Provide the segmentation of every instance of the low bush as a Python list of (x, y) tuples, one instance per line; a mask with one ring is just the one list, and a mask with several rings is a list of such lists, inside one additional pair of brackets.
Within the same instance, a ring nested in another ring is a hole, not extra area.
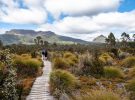
[(99, 56), (99, 60), (103, 62), (103, 64), (108, 65), (112, 65), (113, 59), (108, 53), (104, 53)]
[(55, 58), (54, 61), (54, 68), (59, 69), (65, 69), (69, 67), (68, 63), (67, 62), (64, 58), (62, 58), (58, 57), (60, 58)]
[(135, 65), (134, 67), (130, 69), (128, 76), (131, 77), (135, 77)]
[(32, 57), (28, 54), (23, 54), (19, 57), (22, 57), (24, 59), (30, 59)]
[(63, 57), (65, 58), (69, 65), (74, 66), (77, 62), (78, 64), (78, 59), (75, 54), (69, 52), (65, 52), (67, 53), (64, 53)]
[(28, 78), (23, 79), (19, 81), (16, 87), (17, 89), (17, 93), (19, 97), (19, 99), (17, 100), (25, 100), (26, 99), (25, 96), (28, 95), (31, 89), (33, 83), (35, 79), (33, 78), (28, 77)]
[(78, 63), (78, 59), (75, 57), (71, 57), (69, 58), (65, 58), (65, 59), (70, 66), (74, 66)]
[(63, 57), (65, 58), (69, 58), (75, 56), (75, 55), (69, 52), (65, 52), (67, 53), (64, 53)]
[(96, 79), (93, 77), (81, 76), (80, 75), (79, 80), (81, 84), (81, 87), (91, 86), (96, 84)]
[(125, 58), (122, 62), (122, 66), (124, 67), (128, 67), (129, 68), (135, 66), (135, 57), (129, 57)]
[(123, 78), (123, 74), (121, 70), (119, 68), (111, 67), (105, 67), (104, 70), (104, 76), (107, 78)]
[(32, 51), (31, 53), (31, 57), (34, 58), (38, 57), (37, 56), (37, 55), (36, 51)]
[(119, 58), (120, 59), (124, 59), (130, 55), (129, 53), (125, 52), (119, 52), (119, 56), (118, 54)]
[(95, 77), (99, 77), (103, 75), (104, 74), (103, 65), (101, 61), (97, 58), (87, 57), (87, 56), (83, 58), (81, 62), (82, 62), (82, 68), (80, 70), (82, 75), (90, 75)]
[(128, 84), (127, 83), (126, 87), (128, 91), (132, 91), (135, 92), (135, 79), (131, 79), (133, 80), (130, 80)]
[(135, 100), (135, 79), (133, 79), (128, 82), (130, 83), (127, 83), (126, 88), (129, 92), (130, 94), (130, 100)]
[(41, 67), (41, 62), (35, 59), (26, 59), (28, 60), (24, 59), (20, 58), (22, 59), (15, 59), (13, 64), (17, 69), (17, 74), (21, 76), (27, 77), (28, 76), (36, 76), (38, 72), (40, 65)]
[(119, 95), (114, 93), (111, 91), (105, 91), (101, 90), (103, 91), (99, 90), (94, 90), (88, 95), (84, 96), (80, 99), (77, 100), (121, 100), (120, 96)]
[[(75, 76), (70, 73), (66, 71), (60, 70), (56, 70), (52, 72), (50, 76), (50, 79), (51, 91), (53, 91), (53, 93), (56, 93), (56, 90), (58, 90), (62, 93), (65, 92), (66, 93), (71, 92), (71, 91), (74, 87), (77, 81), (75, 77)], [(57, 95), (59, 94), (54, 94)]]
[(117, 48), (112, 48), (110, 51), (116, 56), (114, 57), (118, 57), (118, 49)]

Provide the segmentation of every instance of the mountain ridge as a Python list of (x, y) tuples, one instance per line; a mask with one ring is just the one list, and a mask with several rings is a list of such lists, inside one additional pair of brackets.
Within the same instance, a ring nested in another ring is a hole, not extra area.
[(43, 40), (48, 41), (50, 43), (55, 43), (53, 42), (60, 43), (66, 43), (64, 44), (75, 43), (85, 44), (89, 43), (89, 42), (79, 39), (77, 39), (70, 37), (58, 35), (51, 31), (36, 31), (32, 30), (18, 29), (13, 29), (9, 31), (4, 32), (6, 33), (5, 34), (1, 34), (0, 37), (0, 41), (1, 39), (3, 43), (6, 44), (16, 44), (20, 43), (25, 44), (34, 44), (34, 40), (37, 36), (41, 36)]
[(105, 43), (105, 41), (107, 37), (103, 36), (105, 35), (102, 35), (98, 36), (95, 38), (93, 40), (94, 43)]

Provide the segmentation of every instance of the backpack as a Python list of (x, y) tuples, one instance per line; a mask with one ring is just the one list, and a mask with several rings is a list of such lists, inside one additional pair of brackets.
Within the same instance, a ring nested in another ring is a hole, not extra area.
[(43, 55), (45, 55), (45, 51), (43, 49), (42, 54)]

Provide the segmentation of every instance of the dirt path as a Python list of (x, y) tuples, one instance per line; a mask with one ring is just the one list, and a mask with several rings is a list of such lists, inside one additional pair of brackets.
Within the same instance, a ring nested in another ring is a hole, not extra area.
[(49, 76), (52, 70), (51, 62), (47, 61), (44, 61), (43, 73), (42, 76), (38, 77), (35, 81), (32, 87), (31, 91), (26, 100), (54, 100), (52, 96), (50, 95), (49, 88)]

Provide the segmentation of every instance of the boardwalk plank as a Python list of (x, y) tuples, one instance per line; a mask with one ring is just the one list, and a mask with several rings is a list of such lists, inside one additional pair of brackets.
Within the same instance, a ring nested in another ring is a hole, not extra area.
[(56, 100), (53, 98), (54, 97), (50, 95), (49, 86), (49, 77), (52, 70), (51, 62), (47, 61), (44, 61), (43, 73), (42, 76), (38, 77), (35, 81), (33, 85), (30, 93), (27, 97), (26, 100)]

